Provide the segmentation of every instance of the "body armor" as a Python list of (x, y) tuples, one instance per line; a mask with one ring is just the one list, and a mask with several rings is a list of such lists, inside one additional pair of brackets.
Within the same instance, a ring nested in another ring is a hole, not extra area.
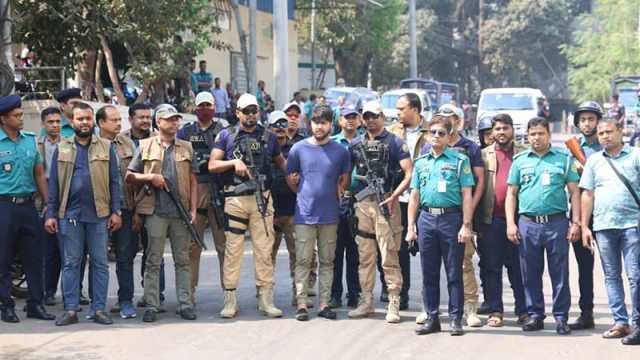
[(223, 124), (223, 120), (218, 119), (215, 124), (205, 130), (201, 130), (197, 122), (194, 122), (185, 126), (184, 131), (187, 140), (191, 143), (198, 166), (199, 170), (197, 177), (199, 183), (207, 182), (211, 180), (211, 177), (208, 168), (208, 164), (211, 152), (213, 148), (214, 140), (220, 131), (226, 127), (226, 120)]
[[(268, 132), (262, 127), (256, 128), (257, 138), (255, 138), (250, 134), (243, 132), (239, 132), (236, 128), (234, 133), (230, 134), (234, 145), (230, 159), (239, 159), (243, 161), (247, 167), (255, 167), (258, 173), (266, 177), (265, 186), (268, 190), (271, 186), (272, 181), (271, 166), (272, 160), (268, 150)], [(240, 177), (232, 170), (225, 173), (224, 180), (225, 185), (237, 186), (248, 181), (249, 177)], [(247, 153), (250, 150), (255, 164), (249, 163)]]
[(367, 176), (367, 168), (374, 172), (375, 177), (384, 179), (384, 183), (385, 191), (390, 192), (393, 188), (394, 180), (390, 173), (390, 149), (389, 140), (392, 138), (390, 134), (384, 141), (363, 139), (363, 141), (355, 146), (362, 148), (369, 162), (368, 167), (360, 151), (356, 149), (354, 158), (356, 175)]

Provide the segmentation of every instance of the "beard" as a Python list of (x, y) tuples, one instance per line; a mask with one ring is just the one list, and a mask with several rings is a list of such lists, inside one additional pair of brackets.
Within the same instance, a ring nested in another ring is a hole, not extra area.
[(329, 136), (329, 132), (314, 132), (313, 135), (316, 141), (323, 141)]
[(92, 128), (91, 130), (83, 131), (79, 129), (74, 129), (75, 134), (77, 137), (84, 138), (90, 137), (93, 133), (93, 132)]
[(256, 120), (258, 119), (247, 119), (242, 122), (242, 125), (247, 128), (251, 128), (256, 126), (258, 121)]
[(593, 128), (595, 129), (590, 130), (592, 131), (587, 132), (581, 131), (582, 135), (588, 138), (596, 134), (597, 130), (597, 129)]

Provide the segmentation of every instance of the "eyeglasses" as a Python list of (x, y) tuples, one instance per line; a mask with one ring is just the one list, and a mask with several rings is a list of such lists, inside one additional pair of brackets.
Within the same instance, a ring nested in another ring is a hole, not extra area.
[(273, 128), (276, 129), (284, 129), (288, 128), (288, 121), (285, 119), (279, 119), (278, 121), (273, 124), (269, 125)]
[(245, 115), (254, 115), (258, 113), (258, 108), (255, 106), (251, 106), (241, 109), (241, 112)]
[(444, 130), (439, 129), (437, 130), (429, 130), (430, 134), (433, 136), (443, 137), (447, 135), (448, 133)]
[(376, 114), (367, 112), (367, 113), (363, 115), (363, 118), (366, 122), (367, 121), (371, 119), (375, 119), (379, 118), (380, 114)]

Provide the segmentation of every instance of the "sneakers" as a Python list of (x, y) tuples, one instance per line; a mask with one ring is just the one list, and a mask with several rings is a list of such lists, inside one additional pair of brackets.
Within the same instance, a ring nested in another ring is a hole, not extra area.
[(399, 323), (401, 319), (399, 314), (400, 308), (400, 295), (390, 294), (389, 297), (389, 303), (387, 312), (386, 317), (386, 321), (389, 323)]
[(370, 293), (366, 294), (362, 293), (360, 298), (360, 302), (357, 308), (349, 312), (348, 315), (349, 318), (362, 318), (367, 317), (375, 313), (375, 310), (373, 306), (373, 295)]
[(239, 310), (237, 302), (236, 294), (236, 290), (224, 290), (224, 304), (223, 308), (220, 313), (221, 318), (232, 318), (236, 316)]
[(282, 316), (282, 311), (274, 306), (273, 301), (273, 290), (269, 288), (261, 288), (259, 292), (258, 307), (259, 311), (264, 315), (268, 317), (274, 318), (278, 318)]
[(467, 326), (472, 327), (482, 327), (482, 323), (481, 319), (477, 316), (477, 304), (475, 303), (465, 303), (464, 310), (466, 318)]
[(125, 303), (121, 303), (119, 306), (120, 311), (119, 312), (122, 319), (127, 319), (136, 318), (137, 314), (136, 315), (136, 310), (131, 302), (127, 302)]
[(338, 317), (337, 316), (336, 312), (331, 309), (330, 308), (329, 306), (325, 306), (322, 310), (318, 312), (318, 316), (321, 317), (332, 320), (334, 320)]
[(157, 319), (157, 312), (152, 309), (146, 309), (143, 316), (143, 322), (155, 322)]
[(308, 311), (306, 308), (299, 308), (296, 312), (295, 318), (299, 321), (307, 321), (309, 320)]

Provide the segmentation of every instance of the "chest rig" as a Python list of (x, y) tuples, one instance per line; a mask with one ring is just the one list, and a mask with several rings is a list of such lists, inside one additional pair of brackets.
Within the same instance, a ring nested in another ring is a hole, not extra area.
[(225, 126), (225, 125), (218, 121), (213, 125), (205, 130), (201, 130), (196, 121), (185, 127), (186, 140), (191, 143), (199, 170), (198, 178), (209, 176), (208, 165), (211, 151), (213, 148), (214, 140), (218, 134)]
[[(362, 176), (372, 176), (385, 179), (385, 183), (390, 183), (389, 174), (390, 148), (389, 140), (390, 136), (389, 136), (383, 140), (369, 140), (365, 138), (360, 144), (356, 145), (355, 160), (356, 174)], [(371, 170), (372, 174), (368, 174)]]
[[(271, 161), (268, 149), (268, 132), (262, 127), (257, 127), (256, 132), (257, 138), (255, 138), (248, 133), (238, 131), (238, 128), (234, 128), (233, 132), (230, 135), (230, 141), (233, 141), (233, 146), (231, 159), (237, 159), (242, 160), (249, 169), (249, 171), (258, 175), (265, 180), (266, 189), (270, 187), (272, 179), (270, 165)], [(243, 177), (239, 176), (232, 170), (225, 174), (224, 184), (236, 186), (250, 181), (249, 177)]]

